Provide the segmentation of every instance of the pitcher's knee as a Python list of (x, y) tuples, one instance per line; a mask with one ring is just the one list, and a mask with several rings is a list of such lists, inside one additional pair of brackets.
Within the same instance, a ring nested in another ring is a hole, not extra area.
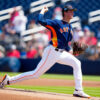
[(37, 75), (33, 76), (33, 78), (37, 79), (41, 76), (40, 75)]
[(78, 68), (76, 69), (81, 68), (81, 64), (80, 60), (76, 59), (78, 60), (75, 60), (74, 64), (74, 68)]
[(81, 66), (81, 62), (82, 61), (78, 60), (76, 61), (77, 65)]
[(42, 75), (38, 73), (32, 77), (36, 79), (38, 78)]

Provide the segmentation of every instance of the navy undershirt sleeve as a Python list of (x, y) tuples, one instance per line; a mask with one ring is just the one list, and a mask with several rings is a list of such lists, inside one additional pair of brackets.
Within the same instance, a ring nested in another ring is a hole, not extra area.
[(46, 25), (55, 26), (56, 25), (56, 21), (55, 20), (45, 19), (44, 20), (44, 15), (43, 14), (39, 14), (38, 19), (38, 21), (41, 25), (46, 26)]

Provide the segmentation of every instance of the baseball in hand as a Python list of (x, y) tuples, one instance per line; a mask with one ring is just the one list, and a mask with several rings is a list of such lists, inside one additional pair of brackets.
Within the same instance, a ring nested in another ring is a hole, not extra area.
[(47, 12), (48, 10), (49, 9), (45, 6), (46, 7), (43, 7), (40, 13), (43, 14)]
[(47, 12), (48, 10), (48, 8), (46, 6), (43, 8), (44, 12)]

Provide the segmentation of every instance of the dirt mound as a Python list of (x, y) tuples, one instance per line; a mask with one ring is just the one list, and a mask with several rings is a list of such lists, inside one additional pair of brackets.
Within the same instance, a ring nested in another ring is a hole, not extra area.
[[(24, 90), (16, 89), (6, 88), (4, 89), (0, 89), (0, 100), (87, 100), (86, 98), (84, 99), (85, 98), (81, 98), (73, 97), (74, 96), (67, 94), (53, 93), (41, 92)], [(74, 81), (72, 80), (66, 80), (50, 79), (31, 79), (33, 80), (28, 80), (16, 83), (16, 85), (25, 85), (40, 86), (74, 86)], [(88, 88), (88, 86), (95, 87), (100, 87), (100, 82), (88, 81), (84, 81), (83, 84), (83, 86), (87, 86)], [(95, 98), (95, 97), (93, 98), (88, 100), (91, 100), (100, 100), (100, 98)], [(0, 80), (2, 79), (0, 76)]]
[[(74, 80), (69, 80), (55, 79), (32, 79), (30, 80), (25, 80), (21, 82), (16, 83), (16, 85), (25, 85), (38, 86), (75, 86)], [(83, 81), (83, 86), (88, 87), (100, 87), (100, 82), (98, 81)]]
[(82, 98), (74, 97), (71, 95), (66, 94), (52, 93), (43, 92), (31, 91), (22, 90), (18, 89), (13, 89), (7, 88), (5, 89), (0, 89), (0, 100), (100, 100), (99, 98), (94, 98), (90, 99)]
[[(32, 79), (28, 80), (25, 80), (14, 84), (19, 85), (25, 85), (38, 86), (75, 86), (74, 80), (70, 80), (56, 79)], [(83, 81), (83, 86), (86, 87), (100, 87), (100, 81)], [(0, 77), (0, 82), (2, 79), (2, 77)]]

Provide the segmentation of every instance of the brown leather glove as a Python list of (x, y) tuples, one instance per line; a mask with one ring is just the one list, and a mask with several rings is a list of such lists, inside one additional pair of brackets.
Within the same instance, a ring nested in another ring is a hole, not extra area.
[(85, 44), (77, 42), (73, 42), (72, 44), (73, 48), (73, 53), (74, 55), (79, 54), (77, 55), (84, 53), (84, 51), (87, 50), (85, 49), (89, 47)]

